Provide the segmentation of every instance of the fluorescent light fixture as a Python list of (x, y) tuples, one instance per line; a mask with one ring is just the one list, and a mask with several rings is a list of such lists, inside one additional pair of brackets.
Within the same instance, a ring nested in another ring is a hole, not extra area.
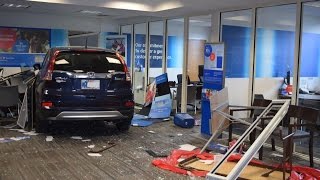
[(242, 21), (250, 21), (250, 17), (248, 16), (233, 16), (231, 17), (223, 18), (227, 20)]
[(96, 14), (94, 15), (102, 14), (102, 12), (98, 11), (84, 10), (82, 10), (78, 12), (85, 14)]
[(183, 4), (182, 3), (177, 1), (175, 2), (173, 1), (169, 1), (171, 2), (166, 2), (162, 3), (153, 9), (153, 11), (162, 11), (178, 8), (183, 7)]
[(320, 7), (320, 2), (318, 1), (314, 2), (303, 3), (306, 4), (304, 5), (315, 7)]
[(117, 9), (131, 10), (142, 11), (152, 11), (151, 7), (148, 6), (144, 4), (140, 3), (132, 2), (116, 1), (111, 1), (113, 2), (108, 2), (104, 4), (104, 7), (112, 8)]
[(6, 3), (1, 5), (2, 7), (13, 8), (28, 8), (31, 6), (27, 5), (17, 4)]

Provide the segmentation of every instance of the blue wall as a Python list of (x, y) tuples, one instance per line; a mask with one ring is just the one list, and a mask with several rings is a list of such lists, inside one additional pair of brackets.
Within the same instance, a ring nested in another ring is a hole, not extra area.
[[(270, 30), (258, 28), (257, 30), (256, 59), (256, 77), (282, 77), (286, 76), (286, 72), (289, 70), (293, 72), (295, 32), (290, 31)], [(250, 45), (251, 35), (251, 28), (246, 27), (230, 26), (224, 25), (222, 29), (223, 30), (222, 39), (226, 45), (226, 77), (231, 78), (248, 78), (249, 76)], [(320, 34), (303, 33), (301, 56), (301, 77), (316, 77), (320, 75)]]

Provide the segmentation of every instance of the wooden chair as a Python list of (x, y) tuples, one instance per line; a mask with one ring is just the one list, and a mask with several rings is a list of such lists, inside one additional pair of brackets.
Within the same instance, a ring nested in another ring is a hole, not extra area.
[[(265, 106), (266, 108), (272, 101), (270, 100), (258, 98), (255, 98), (253, 103), (252, 106), (239, 106), (239, 108), (235, 108), (235, 106), (234, 105), (231, 109), (230, 107), (230, 115), (233, 116), (234, 114), (234, 112), (242, 112), (249, 111), (250, 113), (249, 117), (245, 118), (240, 118), (242, 119), (249, 122), (253, 122), (262, 112)], [(229, 143), (232, 139), (233, 127), (232, 122), (229, 126)], [(250, 134), (250, 141), (251, 145), (254, 141), (255, 139), (256, 130), (254, 130), (253, 133)]]
[[(283, 119), (283, 123), (273, 134), (277, 136), (272, 136), (271, 140), (272, 146), (272, 150), (276, 151), (275, 150), (275, 137), (283, 137), (294, 132), (293, 139), (294, 140), (300, 139), (309, 138), (309, 149), (310, 167), (314, 167), (313, 156), (313, 144), (314, 132), (319, 130), (319, 128), (316, 123), (316, 122), (319, 117), (319, 110), (314, 108), (300, 106), (290, 105), (290, 106), (285, 118)], [(294, 118), (296, 122), (290, 122), (290, 118)]]

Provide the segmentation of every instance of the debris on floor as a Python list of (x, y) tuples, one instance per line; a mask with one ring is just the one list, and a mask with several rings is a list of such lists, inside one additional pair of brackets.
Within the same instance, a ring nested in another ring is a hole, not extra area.
[(22, 134), (32, 136), (37, 136), (39, 134), (34, 131), (29, 131), (31, 132), (25, 132)]
[(87, 147), (91, 149), (95, 147), (95, 145), (89, 145), (89, 146)]
[[(177, 161), (180, 159), (186, 159), (196, 155), (199, 155), (200, 151), (200, 149), (198, 149), (191, 151), (187, 151), (178, 149), (174, 149), (169, 156), (165, 158), (158, 158), (153, 160), (152, 163), (154, 165), (162, 169), (169, 170), (176, 173), (187, 175), (189, 173), (186, 171), (190, 171), (193, 175), (201, 177), (203, 177), (209, 172), (207, 171), (191, 170), (187, 170), (182, 168), (178, 166), (179, 162)], [(205, 153), (200, 154), (199, 158), (205, 160), (212, 160), (214, 159), (214, 155), (209, 153), (203, 152)]]
[(115, 146), (117, 144), (113, 143), (108, 143), (108, 146), (103, 147), (99, 149), (97, 149), (93, 148), (89, 150), (89, 153), (100, 153), (108, 149), (110, 149), (110, 148)]
[(155, 132), (153, 131), (147, 131), (150, 132), (148, 133), (155, 134)]
[(30, 136), (18, 136), (20, 137), (16, 137), (4, 138), (0, 138), (0, 143), (6, 143), (14, 141), (18, 141), (26, 139), (30, 139)]
[(90, 156), (95, 157), (101, 157), (102, 155), (98, 153), (86, 153)]
[(92, 140), (90, 139), (83, 139), (82, 142), (90, 142)]
[(54, 137), (53, 139), (53, 136), (46, 136), (46, 141), (49, 142), (53, 141)]
[(71, 139), (80, 140), (84, 139), (80, 136), (72, 136)]
[(180, 150), (188, 151), (192, 151), (198, 147), (188, 144), (183, 144), (185, 145), (180, 145), (180, 149), (179, 147)]
[(152, 150), (146, 149), (148, 150), (145, 150), (150, 156), (155, 157), (166, 157), (169, 155), (161, 154), (157, 153)]

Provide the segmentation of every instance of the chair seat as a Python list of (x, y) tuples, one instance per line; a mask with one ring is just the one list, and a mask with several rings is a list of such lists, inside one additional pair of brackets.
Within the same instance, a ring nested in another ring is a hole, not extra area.
[[(305, 131), (299, 130), (295, 130), (294, 133), (293, 138), (295, 139), (307, 137), (310, 137), (310, 133)], [(288, 135), (288, 128), (284, 127), (283, 129), (282, 127), (282, 137), (284, 137)], [(274, 133), (279, 134), (280, 134), (280, 130), (278, 127), (274, 132)]]

